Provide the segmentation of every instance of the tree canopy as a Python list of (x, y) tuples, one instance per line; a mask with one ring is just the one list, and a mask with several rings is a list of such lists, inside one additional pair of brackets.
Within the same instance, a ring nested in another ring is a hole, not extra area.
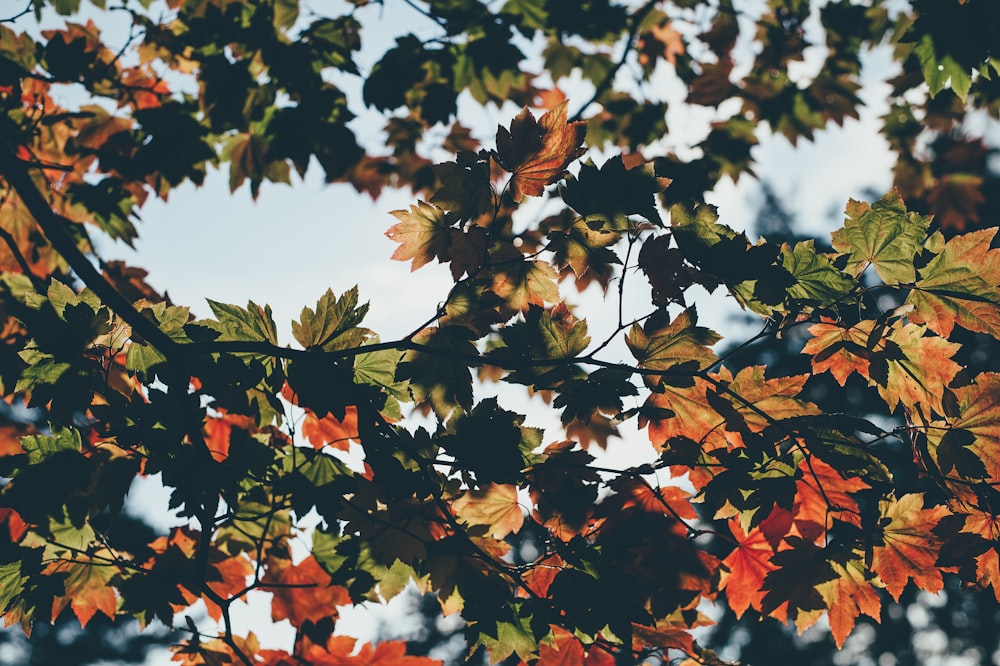
[[(825, 617), (839, 647), (862, 615), (879, 620), (884, 602), (914, 588), (937, 593), (948, 575), (1000, 598), (1000, 378), (968, 354), (975, 341), (1000, 339), (1000, 259), (986, 164), (990, 150), (973, 121), (1000, 115), (1000, 5), (992, 0), (914, 0), (910, 3), (701, 0), (563, 3), (552, 0), (358, 0), (323, 9), (293, 0), (32, 1), (0, 23), (0, 381), (8, 413), (0, 443), (0, 599), (4, 622), (25, 628), (72, 612), (83, 626), (97, 616), (186, 628), (173, 659), (183, 664), (432, 664), (397, 641), (366, 645), (334, 632), (339, 607), (391, 599), (409, 585), (436, 595), (444, 614), (462, 614), (470, 653), (483, 648), (492, 662), (602, 665), (682, 655), (686, 663), (723, 663), (690, 632), (711, 623), (713, 605), (807, 628)], [(368, 307), (357, 287), (334, 285), (287, 328), (278, 328), (267, 305), (210, 302), (211, 316), (200, 319), (150, 286), (142, 269), (101, 258), (95, 238), (134, 242), (140, 208), (186, 182), (203, 183), (210, 168), (228, 169), (230, 190), (265, 196), (264, 182), (291, 184), (312, 168), (375, 198), (386, 188), (410, 188), (414, 202), (386, 226), (396, 259), (421, 270), (444, 263), (454, 281), (435, 311), (400, 339), (384, 340), (364, 325)], [(830, 238), (778, 244), (732, 229), (704, 197), (723, 179), (753, 175), (753, 149), (764, 130), (798, 141), (857, 115), (864, 57), (876, 47), (892, 51), (890, 107), (880, 130), (896, 159), (894, 190), (873, 201), (847, 201), (844, 223)], [(159, 475), (183, 524), (147, 540), (117, 529), (135, 477)], [(698, 323), (697, 303), (706, 292), (726, 293), (759, 322), (758, 334), (723, 347), (720, 334)], [(232, 621), (232, 607), (245, 601), (270, 604), (271, 617), (297, 629), (289, 650), (261, 649), (255, 630)], [(417, 11), (425, 22), (366, 64), (358, 55), (380, 12)], [(791, 374), (734, 362), (740, 352), (800, 335), (807, 371)], [(685, 149), (663, 147), (669, 106), (706, 107), (713, 118)], [(623, 469), (599, 454), (626, 421), (636, 423), (647, 462)], [(852, 412), (806, 389), (830, 381), (869, 389), (872, 400)], [(594, 284), (619, 305), (616, 320), (588, 320), (572, 296)], [(487, 137), (470, 130), (477, 107), (512, 103), (524, 108)], [(555, 436), (504, 402), (519, 390), (563, 425)], [(351, 122), (368, 109), (385, 117), (382, 137), (368, 145)], [(220, 629), (199, 627), (188, 612), (199, 601)], [(127, 16), (128, 34), (102, 32), (103, 18)], [(650, 296), (642, 312), (627, 308), (625, 294), (640, 290)], [(16, 417), (21, 407), (44, 410), (42, 427)]]

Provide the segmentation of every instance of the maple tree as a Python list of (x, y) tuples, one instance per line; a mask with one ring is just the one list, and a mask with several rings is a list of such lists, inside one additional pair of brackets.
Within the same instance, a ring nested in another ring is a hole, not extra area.
[[(403, 35), (363, 75), (357, 59), (368, 1), (354, 0), (336, 17), (314, 14), (296, 1), (176, 0), (120, 5), (132, 32), (114, 46), (94, 19), (33, 32), (29, 14), (74, 17), (79, 0), (36, 0), (0, 24), (0, 232), (1, 380), (7, 404), (45, 409), (44, 427), (11, 421), (0, 433), (0, 597), (4, 621), (26, 629), (71, 612), (83, 626), (99, 616), (176, 625), (199, 602), (221, 630), (213, 635), (190, 620), (172, 658), (181, 664), (432, 664), (397, 641), (364, 646), (334, 633), (339, 607), (393, 598), (408, 586), (436, 594), (444, 614), (462, 614), (470, 652), (483, 648), (491, 661), (603, 664), (678, 653), (689, 663), (722, 663), (690, 633), (711, 623), (712, 603), (793, 624), (800, 632), (825, 617), (839, 646), (862, 616), (880, 620), (883, 603), (911, 589), (939, 592), (946, 574), (1000, 598), (998, 503), (1000, 377), (965, 361), (963, 335), (1000, 339), (1000, 251), (984, 214), (990, 189), (970, 166), (989, 151), (962, 123), (974, 112), (997, 115), (997, 3), (919, 0), (904, 12), (873, 3), (772, 0), (745, 26), (731, 0), (627, 3), (594, 0), (571, 12), (544, 0), (406, 2), (441, 33), (432, 40)], [(454, 281), (435, 312), (400, 340), (384, 340), (364, 325), (368, 308), (357, 288), (329, 290), (290, 326), (294, 344), (285, 344), (268, 306), (209, 302), (212, 317), (199, 319), (149, 286), (141, 269), (102, 260), (93, 236), (133, 242), (140, 206), (188, 181), (201, 185), (211, 165), (228, 168), (230, 190), (290, 181), (318, 165), (327, 178), (376, 197), (385, 187), (409, 187), (417, 200), (385, 232), (414, 271), (445, 263)], [(895, 189), (873, 202), (851, 201), (830, 245), (752, 241), (702, 199), (722, 178), (751, 173), (757, 132), (769, 129), (794, 141), (857, 114), (863, 49), (890, 43), (899, 67), (883, 132), (897, 158)], [(143, 543), (126, 543), (112, 529), (135, 477), (159, 475), (183, 524)], [(689, 159), (657, 147), (666, 127), (660, 77), (683, 83), (686, 104), (721, 108)], [(726, 293), (760, 322), (760, 333), (722, 353), (718, 333), (698, 324), (696, 297), (704, 291)], [(737, 352), (791, 334), (804, 335), (808, 370), (791, 375), (732, 362)], [(827, 376), (871, 388), (879, 407), (846, 414), (805, 396), (808, 384)], [(262, 649), (252, 629), (233, 622), (232, 608), (244, 602), (268, 603), (273, 620), (296, 628), (289, 650)], [(458, 121), (462, 96), (479, 104), (512, 102), (525, 108), (482, 143)], [(554, 437), (483, 389), (494, 379), (557, 412), (563, 431)], [(626, 421), (645, 431), (647, 462), (622, 469), (597, 457)], [(337, 82), (361, 83), (361, 103), (386, 115), (385, 146), (363, 146), (351, 128), (356, 103)], [(589, 321), (569, 301), (592, 284), (619, 302), (617, 321)], [(822, 23), (827, 56), (815, 77), (792, 77), (790, 65), (807, 60), (806, 20)], [(560, 86), (578, 75), (593, 96), (572, 106)], [(520, 562), (514, 546), (526, 532), (539, 535), (537, 556)], [(889, 447), (907, 446), (911, 475), (889, 469)], [(624, 293), (649, 286), (649, 306), (628, 312)], [(740, 37), (754, 41), (753, 66), (742, 75)], [(529, 64), (528, 43), (542, 44), (540, 74)], [(925, 151), (925, 131), (949, 137)], [(428, 156), (443, 147), (455, 160), (435, 163)]]

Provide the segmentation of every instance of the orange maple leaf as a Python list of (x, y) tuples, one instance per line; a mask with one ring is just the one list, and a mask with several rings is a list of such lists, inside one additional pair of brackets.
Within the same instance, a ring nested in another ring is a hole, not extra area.
[(558, 303), (560, 299), (556, 280), (558, 276), (552, 265), (545, 261), (525, 260), (521, 252), (512, 246), (491, 254), (491, 259), (494, 263), (494, 274), (491, 289), (495, 294), (506, 301), (512, 309), (523, 311), (527, 310), (533, 305), (542, 306), (546, 303)]
[(640, 478), (625, 477), (613, 484), (614, 490), (620, 494), (627, 495), (631, 498), (624, 501), (622, 507), (626, 509), (634, 505), (640, 507), (645, 511), (656, 513), (664, 513), (687, 520), (696, 520), (698, 515), (691, 503), (691, 494), (682, 488), (670, 485), (659, 487), (654, 487)]
[(219, 666), (235, 662), (235, 656), (231, 648), (220, 637), (206, 641), (202, 640), (186, 640), (179, 644), (173, 645), (169, 648), (173, 655), (170, 661), (179, 662), (180, 666)]
[(763, 581), (767, 574), (777, 568), (770, 560), (776, 551), (773, 539), (769, 538), (767, 532), (770, 524), (776, 521), (782, 521), (788, 513), (778, 507), (759, 525), (748, 532), (744, 531), (738, 516), (729, 519), (729, 528), (738, 545), (722, 562), (719, 590), (725, 590), (728, 604), (739, 619), (750, 606), (759, 611), (764, 594)]
[(880, 622), (881, 601), (872, 581), (872, 575), (866, 570), (862, 552), (851, 552), (849, 557), (830, 561), (830, 565), (835, 575), (833, 579), (819, 584), (817, 588), (827, 606), (831, 631), (838, 649), (842, 647), (847, 636), (854, 627), (857, 618), (860, 614), (864, 614)]
[(481, 488), (469, 490), (454, 502), (452, 506), (460, 521), (471, 526), (487, 526), (489, 535), (496, 539), (503, 539), (508, 535), (519, 531), (524, 522), (524, 513), (518, 501), (517, 485), (490, 483)]
[(867, 483), (858, 477), (844, 478), (834, 467), (815, 457), (801, 460), (799, 467), (803, 474), (796, 482), (796, 497), (793, 511), (795, 526), (804, 538), (814, 540), (824, 535), (829, 527), (831, 517), (850, 524), (860, 526), (860, 517), (858, 505), (851, 493), (870, 487)]
[(337, 449), (347, 451), (350, 447), (351, 441), (359, 441), (358, 415), (356, 406), (350, 405), (345, 408), (345, 415), (342, 421), (328, 413), (322, 420), (311, 410), (306, 409), (306, 414), (301, 429), (302, 434), (306, 437), (313, 447), (319, 449), (327, 445)]
[[(655, 446), (660, 446), (672, 437), (681, 436), (706, 444), (705, 451), (725, 446), (730, 448), (744, 445), (740, 433), (727, 428), (727, 415), (720, 414), (713, 406), (708, 394), (716, 392), (722, 401), (729, 403), (751, 432), (760, 432), (777, 420), (795, 416), (819, 414), (816, 406), (798, 398), (809, 375), (788, 376), (766, 379), (764, 366), (752, 366), (741, 369), (734, 379), (726, 370), (709, 376), (717, 381), (713, 383), (696, 376), (692, 387), (675, 387), (665, 384), (661, 393), (653, 393), (646, 401), (647, 412), (666, 409), (673, 413), (672, 417), (651, 419), (640, 417), (640, 428), (649, 422), (649, 436)], [(732, 398), (732, 394), (739, 396), (739, 400)], [(719, 387), (728, 387), (728, 392)]]
[(512, 121), (510, 130), (499, 127), (496, 139), (498, 163), (512, 174), (509, 185), (514, 202), (519, 202), (525, 196), (540, 196), (545, 187), (561, 178), (569, 164), (583, 153), (581, 146), (586, 133), (586, 125), (583, 121), (567, 122), (568, 101), (564, 101), (546, 113), (537, 121), (526, 107)]
[(7, 528), (5, 529), (0, 529), (0, 538), (5, 539), (9, 536), (11, 543), (18, 543), (27, 531), (27, 525), (18, 512), (10, 508), (5, 507), (0, 509), (0, 528)]
[(1000, 299), (1000, 248), (992, 248), (991, 243), (998, 229), (992, 228), (956, 236), (943, 245), (938, 255), (919, 271), (919, 277), (907, 301), (915, 307), (908, 318), (915, 323), (926, 323), (930, 329), (943, 336), (949, 336), (955, 323), (971, 331), (986, 333), (995, 337), (1000, 336), (1000, 309), (995, 305)]
[[(383, 641), (374, 646), (368, 642), (356, 650), (356, 639), (349, 636), (333, 635), (323, 644), (314, 643), (307, 638), (302, 639), (295, 651), (295, 658), (287, 660), (269, 659), (265, 666), (283, 666), (287, 664), (309, 664), (313, 666), (441, 666), (441, 661), (426, 657), (406, 655), (406, 643), (401, 641)], [(282, 656), (278, 652), (275, 656)]]
[[(562, 627), (551, 625), (551, 638), (544, 640), (539, 646), (539, 657), (534, 666), (612, 666), (616, 663), (614, 657), (611, 653), (596, 646), (585, 648), (579, 639)], [(520, 666), (525, 666), (525, 662), (521, 662)]]
[(881, 521), (890, 520), (882, 527), (880, 536), (881, 544), (873, 548), (871, 570), (878, 575), (896, 602), (910, 579), (922, 589), (934, 593), (940, 591), (943, 586), (942, 571), (935, 565), (942, 542), (932, 531), (941, 519), (951, 514), (947, 507), (941, 505), (923, 509), (924, 497), (922, 493), (910, 493), (896, 500), (881, 501), (880, 506)]
[(337, 618), (338, 614), (337, 606), (348, 605), (352, 603), (350, 595), (346, 589), (340, 586), (330, 585), (331, 578), (320, 566), (314, 556), (310, 555), (299, 564), (281, 567), (276, 560), (271, 560), (275, 568), (270, 568), (262, 579), (263, 588), (273, 593), (272, 604), (272, 619), (276, 621), (288, 619), (296, 629), (306, 621), (315, 622), (327, 617)]
[(886, 339), (897, 346), (903, 357), (888, 359), (888, 374), (884, 386), (876, 381), (879, 392), (890, 408), (894, 410), (899, 402), (912, 409), (921, 404), (939, 413), (943, 413), (941, 401), (945, 390), (961, 369), (961, 365), (950, 359), (962, 346), (940, 337), (924, 335), (927, 330), (925, 326), (912, 324), (902, 325), (897, 323)]
[(829, 370), (840, 385), (844, 386), (848, 377), (855, 371), (866, 379), (870, 379), (869, 371), (871, 352), (867, 347), (868, 338), (874, 329), (875, 320), (864, 320), (850, 327), (845, 327), (832, 323), (821, 323), (811, 326), (808, 330), (813, 337), (808, 340), (803, 348), (802, 353), (812, 355), (811, 361), (813, 372), (817, 374)]
[[(65, 595), (54, 598), (52, 606), (52, 621), (69, 605), (83, 627), (99, 612), (110, 618), (114, 618), (117, 605), (115, 589), (109, 582), (118, 572), (117, 567), (101, 560), (88, 559), (86, 560), (57, 560), (47, 567), (45, 571), (46, 575), (67, 574), (63, 582), (65, 589)], [(111, 556), (110, 552), (105, 552), (104, 556)]]
[(996, 515), (982, 511), (972, 511), (966, 515), (964, 524), (961, 532), (976, 534), (982, 536), (991, 546), (975, 558), (976, 566), (976, 584), (981, 590), (991, 586), (996, 597), (1000, 602), (1000, 557), (998, 553), (1000, 541), (1000, 515)]

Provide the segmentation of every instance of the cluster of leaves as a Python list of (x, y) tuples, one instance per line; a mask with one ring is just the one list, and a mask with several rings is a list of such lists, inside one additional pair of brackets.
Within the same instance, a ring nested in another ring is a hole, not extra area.
[[(862, 614), (878, 620), (885, 593), (897, 600), (909, 585), (935, 593), (948, 572), (999, 597), (1000, 374), (968, 371), (955, 338), (964, 331), (1000, 339), (1000, 250), (992, 248), (996, 228), (956, 233), (978, 221), (979, 184), (957, 173), (931, 173), (916, 149), (924, 126), (952, 131), (965, 116), (959, 98), (995, 113), (994, 3), (972, 0), (960, 4), (916, 3), (912, 15), (832, 1), (821, 12), (831, 56), (813, 81), (792, 81), (787, 66), (804, 57), (810, 3), (773, 0), (756, 22), (757, 63), (738, 84), (731, 80), (739, 28), (731, 2), (649, 2), (635, 8), (594, 1), (571, 13), (543, 0), (508, 0), (495, 12), (476, 0), (425, 3), (422, 10), (446, 35), (435, 41), (402, 36), (364, 78), (364, 103), (388, 113), (388, 155), (369, 155), (347, 126), (353, 115), (336, 76), (358, 76), (362, 6), (337, 18), (301, 15), (296, 1), (169, 0), (160, 19), (127, 5), (134, 32), (119, 52), (106, 46), (95, 24), (68, 23), (37, 38), (0, 24), (0, 217), (3, 338), (0, 373), (5, 401), (45, 409), (51, 425), (41, 430), (10, 424), (0, 442), (0, 604), (6, 624), (49, 621), (68, 609), (85, 625), (97, 615), (173, 625), (199, 602), (222, 629), (209, 636), (188, 619), (189, 637), (173, 649), (182, 664), (431, 664), (394, 642), (362, 646), (333, 632), (340, 606), (391, 599), (409, 585), (437, 595), (443, 612), (463, 615), (470, 652), (483, 646), (491, 659), (599, 665), (677, 649), (694, 663), (718, 663), (689, 633), (708, 622), (706, 604), (723, 603), (807, 628), (826, 614), (839, 646)], [(130, 243), (136, 208), (187, 180), (201, 184), (211, 163), (229, 163), (231, 189), (302, 175), (314, 157), (327, 176), (375, 195), (386, 185), (407, 185), (427, 199), (395, 213), (396, 260), (447, 265), (455, 282), (432, 317), (402, 340), (383, 341), (367, 327), (358, 291), (328, 292), (291, 325), (297, 346), (283, 346), (268, 306), (210, 303), (213, 317), (200, 320), (151, 289), (141, 270), (99, 260), (88, 228)], [(779, 245), (750, 239), (720, 223), (716, 209), (696, 202), (720, 177), (746, 172), (760, 122), (794, 140), (855, 114), (862, 48), (892, 38), (903, 69), (886, 135), (899, 155), (898, 188), (873, 204), (851, 201), (828, 254), (809, 241)], [(733, 371), (713, 349), (721, 337), (698, 323), (693, 294), (722, 289), (765, 323), (755, 341), (807, 329), (811, 374), (866, 381), (901, 425), (888, 429), (800, 397), (810, 375), (771, 376), (762, 365)], [(695, 160), (640, 155), (664, 130), (663, 101), (644, 95), (665, 68), (688, 85), (688, 103), (714, 106), (740, 99), (740, 115), (714, 122)], [(550, 109), (538, 118), (525, 108), (483, 149), (457, 121), (445, 141), (456, 160), (435, 165), (417, 152), (428, 128), (452, 121), (465, 90), (479, 103), (540, 100)], [(115, 527), (134, 478), (159, 474), (183, 524), (146, 543), (124, 538)], [(598, 112), (589, 125), (572, 116), (557, 87), (541, 91), (514, 36), (545, 39), (545, 70), (556, 84), (577, 72), (592, 83)], [(549, 399), (566, 432), (554, 443), (495, 398), (477, 398), (477, 373)], [(268, 598), (274, 621), (288, 620), (298, 633), (291, 651), (261, 649), (254, 634), (233, 625), (233, 604)], [(620, 314), (597, 339), (562, 295), (568, 286), (608, 288), (617, 281)], [(596, 464), (595, 451), (631, 419), (649, 435), (649, 463), (624, 470)], [(883, 459), (890, 440), (911, 446), (918, 484), (894, 478)], [(624, 285), (641, 273), (650, 285), (649, 311), (625, 313)], [(512, 542), (524, 530), (544, 535), (535, 559), (513, 565)], [(59, 86), (77, 86), (92, 103), (65, 110), (55, 103)], [(624, 96), (613, 84), (629, 63), (640, 71), (640, 92)], [(586, 143), (629, 149), (599, 163), (583, 159)], [(931, 93), (918, 108), (902, 94), (926, 81)], [(414, 406), (432, 418), (427, 428), (406, 424)], [(548, 215), (539, 221), (525, 201), (543, 197)], [(173, 76), (194, 82), (197, 93), (173, 91)], [(966, 23), (978, 28), (960, 41), (949, 30)], [(54, 10), (72, 14), (80, 3), (58, 1)], [(885, 293), (902, 305), (883, 310)]]

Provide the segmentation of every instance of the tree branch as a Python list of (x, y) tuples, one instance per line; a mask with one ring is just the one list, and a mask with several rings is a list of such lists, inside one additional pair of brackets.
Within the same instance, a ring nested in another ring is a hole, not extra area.
[(623, 51), (619, 59), (596, 87), (592, 97), (583, 104), (569, 120), (571, 122), (582, 120), (583, 114), (588, 107), (599, 99), (612, 85), (617, 74), (624, 65), (633, 48), (636, 35), (643, 20), (654, 8), (660, 0), (649, 0), (630, 17), (630, 24)]
[(159, 327), (144, 316), (108, 282), (79, 249), (66, 227), (71, 222), (54, 212), (50, 204), (42, 194), (28, 172), (28, 165), (8, 151), (1, 151), (0, 156), (0, 173), (17, 193), (52, 245), (66, 260), (78, 277), (113, 311), (132, 327), (133, 333), (140, 335), (167, 356), (177, 355), (179, 344), (167, 336)]

